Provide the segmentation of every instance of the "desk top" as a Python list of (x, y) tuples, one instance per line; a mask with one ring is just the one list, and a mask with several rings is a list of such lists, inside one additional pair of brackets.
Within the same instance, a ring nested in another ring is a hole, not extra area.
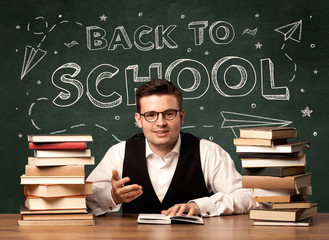
[(239, 215), (204, 218), (205, 225), (183, 224), (161, 225), (137, 224), (137, 214), (111, 214), (96, 218), (96, 225), (94, 226), (28, 227), (22, 227), (18, 226), (18, 222), (19, 214), (0, 214), (0, 238), (7, 239), (82, 239), (159, 239), (240, 239), (258, 239), (262, 240), (275, 239), (325, 239), (329, 237), (329, 213), (320, 213), (314, 217), (313, 227), (284, 227), (262, 226), (251, 226), (250, 221), (247, 214), (243, 215)]

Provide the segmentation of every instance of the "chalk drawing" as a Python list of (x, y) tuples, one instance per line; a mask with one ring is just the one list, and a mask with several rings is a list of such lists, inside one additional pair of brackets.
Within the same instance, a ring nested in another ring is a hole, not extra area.
[[(286, 87), (277, 87), (275, 86), (274, 77), (274, 66), (273, 62), (269, 59), (262, 59), (261, 62), (261, 83), (262, 95), (265, 99), (272, 100), (289, 100), (290, 98), (290, 93), (288, 88)], [(266, 93), (271, 91), (271, 94)], [(270, 83), (269, 87), (268, 83)]]
[(278, 32), (284, 35), (284, 41), (291, 40), (298, 42), (302, 41), (301, 40), (302, 32), (302, 20), (300, 20), (300, 21), (288, 24), (284, 26), (274, 29), (274, 31)]
[[(25, 52), (24, 57), (21, 74), (21, 81), (27, 73), (31, 70), (44, 58), (47, 53), (47, 51), (40, 48), (42, 43), (46, 40), (47, 36), (47, 33), (51, 33), (58, 25), (70, 23), (66, 20), (62, 20), (59, 24), (54, 24), (49, 30), (49, 25), (48, 23), (43, 16), (39, 16), (34, 19), (36, 24), (40, 23), (41, 20), (44, 25), (44, 29), (42, 32), (41, 30), (32, 32), (31, 28), (31, 23), (27, 23), (27, 31), (30, 32), (30, 31), (35, 35), (43, 35), (41, 40), (37, 45), (37, 47), (35, 47), (27, 45), (25, 48)], [(68, 44), (64, 44), (68, 47), (71, 47), (79, 43), (76, 42), (78, 41), (72, 41), (72, 42)], [(77, 22), (74, 23), (79, 26), (83, 26), (81, 23)], [(63, 16), (59, 15), (60, 19)]]
[(254, 36), (257, 34), (258, 28), (256, 28), (252, 30), (248, 28), (244, 30), (242, 34), (242, 35), (247, 34)]
[[(291, 40), (299, 43), (301, 41), (302, 33), (302, 20), (296, 22), (288, 24), (284, 26), (274, 29), (274, 31), (278, 32), (284, 35), (284, 41)], [(290, 82), (294, 81), (297, 70), (297, 65), (290, 56), (286, 53), (284, 53), (287, 58), (293, 63), (294, 67), (294, 73), (290, 80), (289, 79)], [(282, 51), (285, 47), (285, 44), (283, 44), (281, 48)]]
[(224, 111), (222, 111), (221, 114), (223, 121), (221, 127), (222, 128), (230, 128), (234, 135), (236, 139), (238, 136), (236, 132), (241, 128), (248, 127), (272, 126), (278, 126), (283, 127), (288, 125), (292, 123), (292, 121), (290, 121), (278, 119), (266, 117), (247, 114), (234, 112)]
[(302, 117), (307, 117), (305, 116), (310, 117), (311, 117), (311, 113), (314, 111), (308, 108), (310, 107), (306, 106), (307, 107), (303, 110), (301, 110), (302, 114)]
[(25, 51), (23, 63), (21, 74), (21, 81), (25, 75), (42, 60), (47, 53), (48, 52), (41, 49), (35, 49), (34, 47), (30, 46), (26, 46), (25, 49)]

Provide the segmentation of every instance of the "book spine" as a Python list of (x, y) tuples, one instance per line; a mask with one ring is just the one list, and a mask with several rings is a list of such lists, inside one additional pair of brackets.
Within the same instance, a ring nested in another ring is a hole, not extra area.
[(87, 143), (85, 142), (70, 142), (52, 143), (37, 143), (29, 142), (29, 149), (37, 150), (38, 149), (83, 149), (87, 148)]
[(42, 167), (38, 167), (34, 165), (28, 163), (25, 167), (25, 175), (28, 176), (84, 176), (84, 165), (66, 165), (62, 166)]

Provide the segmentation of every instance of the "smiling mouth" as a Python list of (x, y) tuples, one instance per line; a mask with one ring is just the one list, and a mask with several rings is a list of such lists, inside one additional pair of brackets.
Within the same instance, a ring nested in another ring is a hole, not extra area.
[(159, 135), (163, 135), (168, 133), (170, 131), (166, 130), (161, 130), (157, 131), (152, 131), (156, 134)]

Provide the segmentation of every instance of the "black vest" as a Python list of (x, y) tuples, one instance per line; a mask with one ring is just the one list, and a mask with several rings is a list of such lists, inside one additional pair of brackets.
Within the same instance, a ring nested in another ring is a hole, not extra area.
[(191, 200), (207, 196), (210, 196), (205, 183), (200, 160), (200, 140), (192, 135), (190, 134), (181, 132), (181, 145), (180, 154), (175, 172), (172, 181), (162, 202), (160, 202), (154, 190), (148, 173), (145, 152), (145, 138), (143, 134), (138, 134), (126, 141), (124, 164), (123, 165), (123, 177), (129, 176), (131, 180), (129, 184), (140, 184), (143, 188), (143, 194), (139, 197), (129, 203), (122, 204), (122, 209), (123, 213), (158, 213), (171, 207), (178, 203), (186, 203)]

